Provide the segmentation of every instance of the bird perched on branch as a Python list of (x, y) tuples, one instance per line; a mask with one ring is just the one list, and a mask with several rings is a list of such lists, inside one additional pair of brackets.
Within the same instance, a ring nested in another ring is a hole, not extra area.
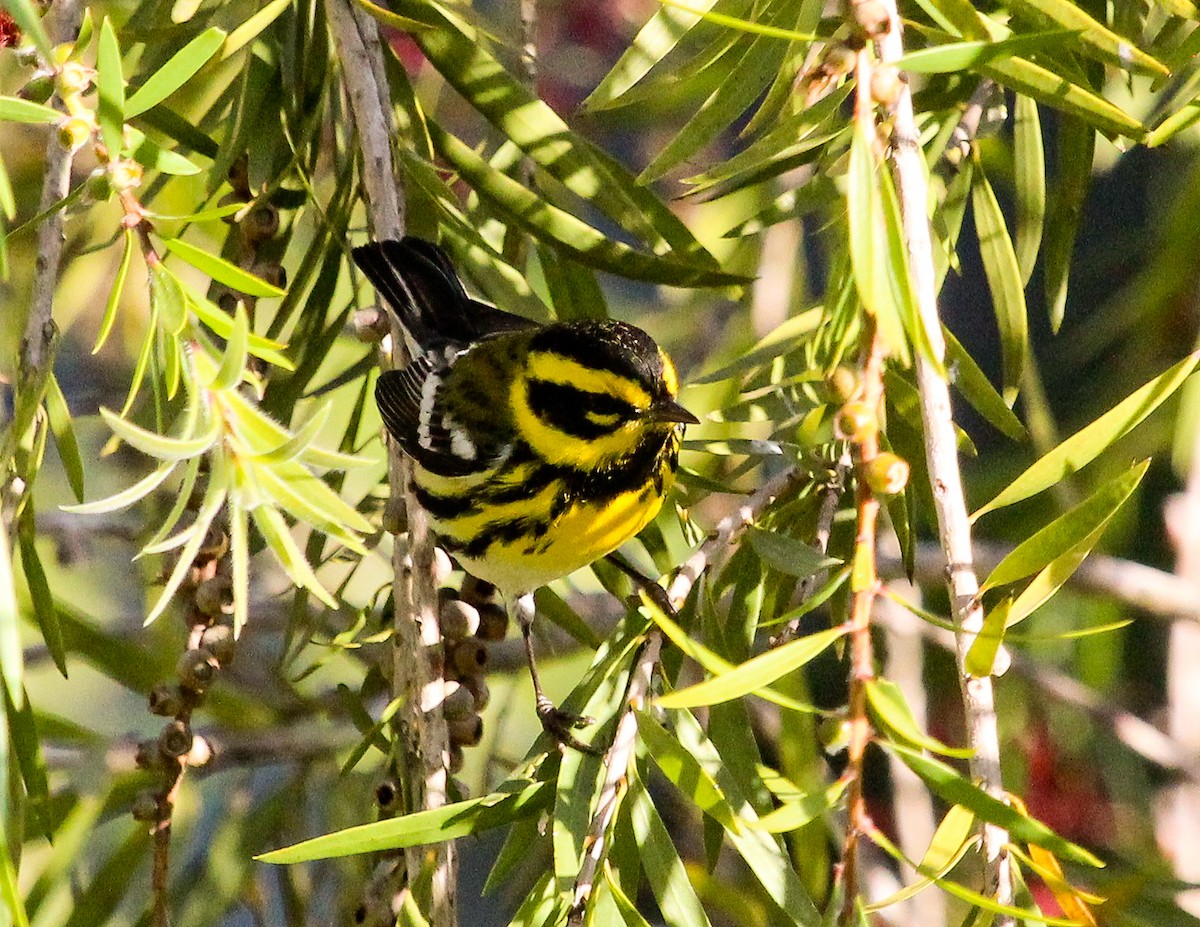
[(699, 421), (676, 401), (677, 377), (672, 361), (646, 332), (624, 322), (608, 320), (538, 324), (468, 297), (447, 255), (435, 244), (411, 237), (372, 243), (354, 249), (352, 257), (397, 316), (417, 350), (406, 368), (380, 374), (375, 395), (386, 429), (413, 461), (413, 487), (440, 544), (469, 573), (497, 587), (522, 628), (542, 726), (561, 742), (582, 747), (569, 732), (581, 720), (555, 707), (542, 691), (532, 648), (533, 590), (607, 555), (636, 534), (655, 516), (674, 477), (684, 425)]

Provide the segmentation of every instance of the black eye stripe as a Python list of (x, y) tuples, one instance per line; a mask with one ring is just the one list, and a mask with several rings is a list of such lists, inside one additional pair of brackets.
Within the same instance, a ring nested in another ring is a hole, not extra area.
[[(571, 385), (536, 379), (531, 379), (528, 390), (530, 408), (535, 415), (556, 429), (574, 437), (592, 439), (611, 433), (624, 421), (637, 416), (637, 410), (630, 404), (614, 396), (581, 390)], [(588, 413), (603, 417), (616, 416), (617, 421), (606, 423), (596, 422)]]

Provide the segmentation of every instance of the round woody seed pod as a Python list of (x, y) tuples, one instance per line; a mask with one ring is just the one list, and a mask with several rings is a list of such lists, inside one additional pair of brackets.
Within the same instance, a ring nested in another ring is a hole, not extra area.
[(836, 76), (848, 74), (854, 69), (857, 57), (855, 51), (844, 44), (837, 44), (828, 49), (824, 62), (824, 67), (827, 73)]
[(233, 610), (231, 578), (219, 574), (213, 577), (203, 580), (197, 587), (195, 594), (195, 602), (198, 609), (209, 617), (218, 618), (224, 615), (231, 614)]
[(448, 681), (445, 683), (446, 691), (442, 704), (443, 714), (447, 721), (468, 717), (476, 713), (475, 700), (470, 690), (464, 685), (458, 682)]
[(218, 662), (212, 653), (205, 648), (200, 648), (186, 651), (180, 658), (175, 668), (182, 686), (197, 693), (203, 692), (211, 683), (220, 668)]
[(135, 820), (147, 823), (157, 821), (159, 817), (159, 805), (158, 796), (152, 791), (147, 790), (138, 793), (131, 806), (131, 814)]
[(480, 623), (480, 612), (472, 605), (458, 598), (447, 597), (441, 602), (439, 608), (439, 620), (442, 636), (449, 641), (459, 641), (473, 636), (478, 631)]
[(178, 687), (164, 682), (159, 682), (151, 690), (148, 697), (149, 709), (155, 715), (166, 717), (173, 717), (178, 714), (182, 707), (182, 696)]
[(474, 636), (454, 643), (448, 655), (447, 666), (452, 668), (458, 679), (480, 674), (484, 671), (488, 662), (488, 650), (485, 642)]
[(384, 531), (394, 535), (399, 535), (407, 530), (407, 515), (403, 499), (397, 496), (391, 496), (386, 502), (382, 517), (382, 527)]
[(485, 679), (482, 674), (474, 674), (466, 677), (462, 680), (462, 684), (473, 696), (476, 711), (483, 711), (488, 705), (490, 701), (490, 690)]
[(250, 269), (251, 273), (275, 287), (282, 289), (286, 288), (287, 282), (286, 271), (278, 261), (261, 261), (254, 264)]
[(229, 551), (229, 538), (225, 531), (219, 525), (211, 524), (207, 530), (198, 552), (197, 559), (221, 559)]
[(491, 642), (502, 641), (508, 633), (509, 617), (506, 609), (497, 603), (485, 602), (477, 606), (479, 617), (479, 625), (476, 636), (482, 640)]
[(451, 744), (449, 752), (448, 771), (453, 775), (459, 773), (463, 768), (465, 760), (463, 748), (459, 745)]
[(225, 625), (214, 625), (205, 629), (200, 640), (201, 647), (209, 651), (220, 665), (227, 665), (232, 659), (236, 649), (236, 645), (232, 628)]
[(278, 209), (269, 203), (257, 207), (246, 216), (241, 224), (243, 236), (250, 243), (256, 243), (273, 238), (278, 234), (280, 226), (280, 218)]
[(159, 749), (163, 756), (174, 759), (181, 757), (188, 753), (192, 747), (193, 736), (190, 727), (186, 722), (179, 720), (174, 720), (167, 723), (160, 733), (158, 740)]
[(447, 719), (447, 729), (449, 740), (452, 746), (469, 747), (478, 745), (482, 741), (483, 727), (483, 719), (476, 713), (463, 718)]
[(496, 587), (490, 583), (466, 573), (461, 586), (461, 598), (476, 605), (494, 601), (496, 594)]
[(151, 772), (159, 772), (165, 769), (165, 759), (161, 750), (159, 739), (147, 739), (137, 743), (134, 757), (136, 766), (140, 769)]

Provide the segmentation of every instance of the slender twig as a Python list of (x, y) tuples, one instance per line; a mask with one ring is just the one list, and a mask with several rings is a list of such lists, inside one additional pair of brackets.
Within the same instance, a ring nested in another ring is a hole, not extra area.
[[(395, 545), (393, 686), (397, 695), (406, 699), (408, 718), (400, 727), (395, 759), (409, 793), (407, 809), (416, 810), (440, 807), (448, 801), (450, 748), (442, 704), (446, 695), (442, 667), (434, 655), (441, 652), (441, 635), (437, 616), (432, 543), (424, 513), (409, 492), (409, 466), (396, 443), (389, 442), (389, 478), (392, 498), (403, 498), (407, 516), (408, 545)], [(384, 75), (383, 50), (377, 26), (369, 16), (345, 0), (326, 0), (325, 6), (342, 66), (342, 72), (362, 153), (365, 200), (373, 231), (377, 239), (397, 239), (403, 237), (405, 213), (401, 186), (397, 178), (391, 147), (396, 128)], [(446, 841), (426, 850), (417, 847), (406, 852), (407, 873), (412, 880), (427, 859), (431, 876), (431, 899), (426, 915), (432, 927), (450, 927), (456, 923), (456, 869), (454, 845)], [(396, 324), (392, 332), (394, 366), (407, 363), (406, 334)]]
[[(949, 595), (960, 630), (957, 648), (969, 743), (974, 750), (970, 772), (990, 794), (1003, 798), (998, 734), (991, 677), (975, 677), (966, 672), (965, 657), (983, 624), (983, 611), (977, 598), (978, 580), (973, 566), (970, 527), (958, 459), (948, 384), (939, 366), (946, 352), (937, 309), (936, 278), (927, 208), (928, 184), (910, 90), (904, 82), (893, 112), (893, 137), (892, 154), (908, 262), (922, 325), (938, 363), (918, 352), (916, 362), (928, 470), (932, 486), (941, 544), (946, 559)], [(983, 827), (984, 891), (1002, 904), (1011, 904), (1013, 897), (1012, 877), (1005, 847), (1009, 837), (1003, 829), (988, 823)], [(880, 0), (888, 14), (887, 31), (876, 40), (881, 60), (888, 63), (897, 61), (904, 53), (901, 24), (895, 0)], [(1012, 927), (1013, 918), (1000, 914), (997, 927)]]
[[(612, 743), (604, 757), (605, 779), (585, 844), (587, 849), (577, 877), (568, 927), (580, 927), (583, 923), (597, 874), (607, 849), (606, 837), (625, 785), (636, 742), (637, 724), (635, 711), (644, 706), (661, 653), (663, 634), (656, 628), (651, 628), (630, 675), (626, 698), (627, 709), (619, 719)], [(797, 479), (796, 471), (789, 470), (771, 479), (748, 500), (721, 520), (705, 541), (676, 571), (663, 596), (661, 587), (650, 585), (644, 587), (659, 606), (671, 614), (683, 607), (697, 580), (730, 546), (756, 517)]]
[[(58, 280), (64, 239), (64, 210), (58, 209), (45, 217), (38, 229), (37, 250), (27, 319), (20, 346), (18, 385), (19, 393), (40, 397), (53, 368), (57, 330), (52, 315), (54, 296)], [(46, 144), (45, 171), (39, 205), (39, 214), (45, 213), (66, 197), (69, 190), (74, 150), (60, 143), (58, 132), (51, 132)], [(16, 433), (16, 427), (26, 428), (29, 422), (14, 422), (14, 430), (9, 436), (10, 459), (5, 460), (0, 508), (6, 529), (11, 533), (13, 519), (33, 479), (27, 474), (18, 472), (17, 443), (23, 436)], [(59, 0), (47, 18), (47, 28), (53, 44), (73, 42), (81, 25), (82, 4), (77, 0)], [(25, 403), (17, 402), (17, 409), (26, 408)], [(56, 95), (55, 101), (62, 110), (62, 103)]]

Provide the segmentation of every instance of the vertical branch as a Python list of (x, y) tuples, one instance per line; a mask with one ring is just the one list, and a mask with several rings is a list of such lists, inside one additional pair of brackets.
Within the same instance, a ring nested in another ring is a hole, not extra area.
[[(53, 367), (57, 329), (52, 318), (53, 300), (58, 279), (64, 238), (64, 211), (60, 209), (47, 216), (40, 224), (37, 237), (38, 247), (28, 315), (19, 350), (18, 391), (39, 398)], [(45, 164), (46, 168), (39, 204), (39, 213), (44, 213), (65, 197), (69, 191), (74, 149), (61, 143), (58, 132), (51, 132), (47, 141)], [(77, 0), (59, 0), (47, 21), (48, 33), (53, 44), (72, 42), (79, 32), (83, 5)], [(6, 469), (0, 502), (6, 527), (10, 528), (20, 502), (28, 489), (14, 457), (3, 462)], [(10, 435), (10, 451), (15, 455), (17, 445), (31, 420), (13, 422), (13, 431)], [(17, 402), (17, 410), (28, 409), (27, 403)]]
[[(965, 671), (964, 658), (983, 624), (983, 610), (977, 598), (978, 580), (973, 563), (971, 533), (958, 459), (948, 384), (931, 361), (918, 352), (916, 361), (927, 461), (937, 515), (940, 541), (946, 561), (950, 600), (958, 626), (957, 655), (970, 745), (974, 750), (970, 772), (993, 795), (1003, 798), (998, 734), (991, 677), (973, 677)], [(910, 91), (904, 82), (894, 109), (893, 159), (909, 268), (923, 325), (938, 359), (946, 353), (937, 310), (936, 280), (927, 211), (928, 187)], [(1009, 835), (1000, 827), (984, 825), (985, 892), (1003, 904), (1011, 904), (1013, 897), (1010, 863), (1005, 848)], [(880, 0), (888, 14), (886, 30), (877, 37), (880, 56), (884, 63), (896, 62), (904, 53), (901, 26), (895, 0)], [(1012, 918), (998, 915), (997, 924), (1003, 927), (1013, 924)]]
[[(392, 497), (404, 500), (408, 529), (408, 546), (397, 544), (393, 559), (395, 574), (394, 596), (393, 685), (395, 694), (406, 701), (408, 714), (395, 757), (407, 795), (406, 810), (432, 809), (447, 804), (449, 780), (449, 741), (442, 705), (445, 696), (440, 629), (437, 618), (432, 541), (425, 516), (409, 490), (409, 467), (398, 446), (389, 441), (389, 479)], [(363, 179), (366, 205), (373, 232), (379, 240), (403, 237), (405, 211), (391, 150), (395, 129), (390, 97), (384, 77), (383, 52), (379, 31), (373, 20), (346, 0), (326, 0), (325, 6), (338, 53), (363, 158)], [(431, 896), (426, 914), (432, 927), (449, 927), (457, 923), (455, 846), (449, 842), (405, 852), (410, 887), (424, 862), (431, 867)], [(394, 365), (402, 366), (409, 360), (402, 330), (393, 322)]]
[[(1193, 756), (1200, 756), (1200, 735), (1195, 720), (1200, 714), (1200, 686), (1194, 670), (1200, 660), (1200, 624), (1177, 620), (1171, 626), (1167, 663), (1167, 693), (1168, 733)], [(1200, 784), (1185, 780), (1172, 785), (1165, 791), (1156, 814), (1157, 836), (1173, 863), (1175, 873), (1181, 880), (1193, 883), (1200, 879), (1200, 855), (1195, 850), (1200, 844)], [(1167, 532), (1176, 551), (1176, 574), (1183, 580), (1192, 584), (1194, 591), (1200, 593), (1200, 427), (1196, 427), (1185, 491), (1169, 500), (1166, 512)], [(1200, 890), (1193, 889), (1176, 896), (1180, 906), (1189, 913), (1200, 914)]]
[[(874, 678), (874, 655), (871, 634), (871, 614), (879, 586), (876, 565), (877, 526), (880, 503), (865, 472), (879, 457), (879, 416), (882, 411), (885, 347), (869, 316), (864, 331), (866, 354), (861, 381), (861, 400), (847, 404), (843, 419), (852, 405), (859, 411), (847, 432), (856, 445), (859, 471), (856, 487), (857, 529), (853, 559), (850, 634), (851, 673), (849, 689), (847, 767), (842, 776), (847, 780), (848, 824), (842, 862), (843, 905), (838, 923), (846, 927), (857, 923), (858, 887), (858, 849), (861, 836), (873, 829), (865, 805), (863, 784), (866, 750), (873, 734), (867, 708), (867, 686)], [(870, 118), (869, 68), (866, 50), (858, 52), (856, 118)]]

